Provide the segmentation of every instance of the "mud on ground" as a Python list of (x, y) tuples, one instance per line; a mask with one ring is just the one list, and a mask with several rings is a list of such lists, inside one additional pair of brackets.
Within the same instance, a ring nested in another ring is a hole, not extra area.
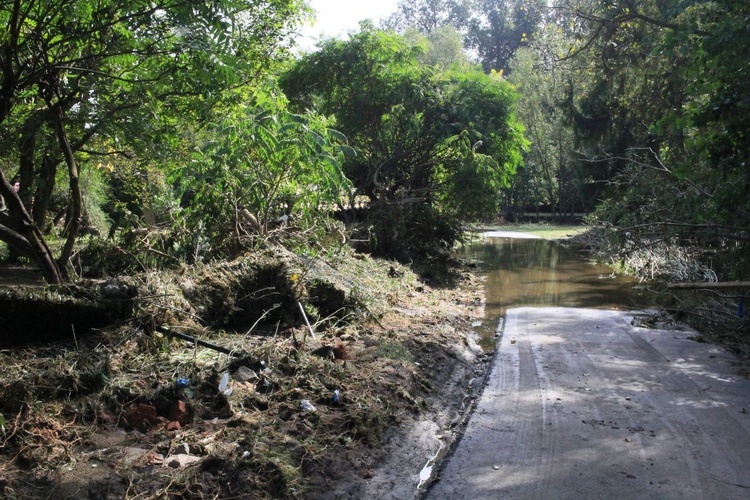
[[(431, 288), (402, 266), (349, 253), (302, 258), (280, 250), (273, 254), (247, 257), (231, 263), (121, 279), (138, 290), (133, 320), (59, 343), (0, 349), (0, 496), (6, 498), (358, 498), (417, 497), (421, 471), (431, 457), (451, 444), (473, 401), (473, 391), (480, 389), (488, 360), (474, 343), (471, 323), (483, 314), (483, 298), (475, 277), (463, 271), (456, 287)], [(228, 354), (171, 336), (167, 332), (185, 333), (227, 350)], [(313, 332), (306, 327), (297, 303), (303, 304)]]

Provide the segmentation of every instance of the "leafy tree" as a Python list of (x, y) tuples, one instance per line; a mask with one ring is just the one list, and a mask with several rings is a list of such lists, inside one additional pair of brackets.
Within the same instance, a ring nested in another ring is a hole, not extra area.
[(407, 29), (403, 36), (411, 43), (423, 47), (424, 53), (420, 56), (419, 60), (424, 64), (441, 68), (446, 69), (454, 68), (459, 69), (466, 69), (472, 65), (467, 54), (463, 48), (463, 42), (461, 34), (452, 26), (448, 25), (439, 27), (424, 35), (415, 29)]
[[(19, 169), (0, 168), (0, 191), (8, 210), (0, 218), (0, 239), (39, 265), (48, 283), (60, 283), (65, 277), (66, 266), (80, 229), (83, 199), (80, 187), (80, 154), (93, 139), (109, 137), (116, 145), (140, 135), (140, 145), (160, 140), (162, 136), (147, 134), (159, 120), (153, 118), (193, 96), (193, 106), (200, 108), (221, 95), (222, 88), (240, 83), (265, 67), (281, 46), (280, 39), (302, 10), (298, 0), (275, 0), (273, 10), (249, 1), (235, 0), (208, 3), (160, 1), (19, 0), (4, 3), (0, 10), (0, 22), (5, 28), (0, 43), (0, 122), (4, 127), (5, 160)], [(51, 196), (56, 169), (62, 163), (67, 169), (68, 201), (64, 244), (56, 260), (40, 228)], [(19, 181), (20, 189), (16, 192), (10, 182)], [(23, 138), (16, 145), (13, 137)]]
[(440, 30), (447, 26), (451, 26), (463, 36), (463, 47), (478, 57), (486, 73), (491, 73), (491, 70), (508, 72), (510, 61), (518, 48), (527, 46), (542, 23), (543, 11), (539, 3), (520, 0), (421, 0), (399, 2), (397, 11), (383, 24), (386, 28), (405, 33), (410, 27), (427, 35)]
[[(281, 78), (281, 86), (298, 109), (313, 108), (336, 118), (337, 127), (347, 136), (359, 155), (346, 161), (344, 167), (355, 188), (353, 199), (362, 194), (369, 202), (370, 223), (373, 229), (372, 250), (403, 259), (429, 254), (429, 248), (449, 248), (460, 235), (459, 224), (462, 217), (471, 218), (483, 207), (495, 207), (499, 189), (521, 161), (520, 149), (523, 145), (522, 132), (513, 114), (515, 95), (506, 82), (477, 72), (441, 72), (419, 62), (424, 52), (398, 35), (379, 31), (366, 24), (347, 41), (329, 40), (316, 52), (305, 56)], [(480, 184), (484, 187), (467, 198), (465, 187)]]
[(384, 28), (400, 32), (404, 32), (411, 28), (417, 29), (421, 33), (428, 34), (444, 26), (453, 26), (460, 29), (466, 25), (471, 11), (471, 2), (467, 0), (413, 0), (409, 1), (399, 1), (396, 12), (384, 21)]
[(336, 116), (337, 126), (349, 139), (360, 154), (345, 166), (347, 175), (354, 183), (358, 194), (364, 194), (374, 201), (383, 201), (400, 197), (404, 192), (424, 190), (429, 177), (419, 170), (428, 167), (434, 150), (429, 145), (435, 141), (436, 128), (429, 125), (438, 122), (437, 117), (424, 115), (436, 111), (427, 107), (429, 100), (437, 98), (428, 71), (417, 62), (421, 51), (396, 35), (379, 32), (365, 23), (361, 32), (351, 37), (350, 41), (330, 40), (324, 42), (320, 50), (306, 56), (280, 78), (280, 85), (297, 109), (315, 108), (324, 114)]
[[(748, 124), (745, 117), (749, 99), (743, 80), (747, 77), (748, 53), (742, 49), (750, 40), (745, 20), (749, 14), (747, 2), (718, 1), (660, 2), (652, 0), (631, 0), (623, 2), (573, 1), (559, 2), (560, 23), (568, 42), (567, 50), (558, 50), (558, 68), (566, 81), (566, 98), (557, 106), (568, 114), (574, 136), (574, 151), (584, 159), (574, 168), (594, 186), (607, 187), (593, 191), (602, 202), (597, 215), (608, 223), (626, 227), (631, 234), (655, 235), (658, 227), (661, 238), (681, 237), (709, 245), (718, 242), (743, 253), (750, 229), (750, 209), (745, 194), (750, 186), (747, 165)], [(726, 274), (742, 279), (750, 268), (747, 258), (735, 258)]]
[(532, 40), (541, 16), (541, 12), (535, 3), (522, 0), (475, 0), (473, 14), (467, 25), (466, 32), (467, 46), (475, 51), (478, 55), (486, 72), (493, 70), (502, 71), (508, 71), (510, 62), (517, 49), (525, 46)]
[(355, 156), (343, 135), (330, 127), (331, 121), (313, 113), (294, 114), (288, 111), (282, 96), (275, 96), (272, 90), (257, 90), (250, 105), (238, 106), (217, 116), (218, 120), (206, 129), (207, 140), (189, 163), (171, 174), (190, 199), (184, 214), (190, 231), (190, 254), (194, 258), (202, 257), (195, 243), (202, 239), (205, 245), (211, 245), (213, 257), (232, 256), (251, 242), (254, 236), (266, 236), (272, 227), (283, 220), (294, 223), (299, 230), (313, 227), (350, 193), (351, 185), (340, 169), (345, 156)]

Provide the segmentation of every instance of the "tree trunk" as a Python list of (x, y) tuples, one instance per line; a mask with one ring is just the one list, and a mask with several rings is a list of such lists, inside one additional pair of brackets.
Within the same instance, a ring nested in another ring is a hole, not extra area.
[(46, 281), (51, 284), (62, 284), (62, 276), (50, 250), (45, 241), (41, 232), (34, 223), (17, 194), (7, 180), (3, 171), (0, 167), (0, 194), (5, 200), (10, 216), (17, 227), (13, 228), (6, 226), (0, 227), (0, 238), (13, 246), (18, 250), (26, 254), (38, 264)]
[(32, 212), (32, 189), (34, 177), (34, 156), (36, 147), (37, 127), (36, 115), (33, 115), (24, 125), (19, 143), (19, 179), (20, 187), (18, 194), (27, 212)]
[(58, 265), (61, 270), (67, 269), (67, 265), (72, 255), (81, 224), (82, 204), (82, 196), (80, 188), (78, 167), (63, 124), (63, 109), (59, 106), (54, 106), (52, 110), (53, 121), (55, 130), (59, 145), (68, 168), (69, 180), (69, 217), (67, 221), (65, 230), (67, 235), (65, 243), (58, 261)]
[(47, 214), (51, 197), (54, 189), (57, 166), (58, 162), (46, 154), (41, 163), (39, 179), (35, 193), (32, 215), (36, 225), (44, 234), (47, 230)]

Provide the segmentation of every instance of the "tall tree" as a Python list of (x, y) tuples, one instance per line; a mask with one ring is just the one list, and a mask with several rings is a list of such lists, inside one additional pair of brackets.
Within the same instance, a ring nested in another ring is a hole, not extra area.
[(512, 213), (529, 210), (543, 211), (558, 215), (562, 213), (594, 209), (593, 203), (583, 197), (582, 186), (572, 174), (575, 161), (573, 146), (573, 135), (566, 114), (561, 106), (564, 100), (565, 83), (563, 70), (537, 49), (523, 48), (517, 51), (512, 62), (512, 70), (509, 80), (517, 86), (519, 92), (518, 117), (527, 130), (527, 136), (531, 143), (526, 154), (522, 174), (514, 178), (509, 190), (508, 211)]
[(543, 9), (539, 2), (523, 0), (421, 0), (416, 2), (408, 1), (400, 2), (397, 11), (383, 24), (387, 28), (404, 33), (408, 28), (414, 28), (427, 35), (444, 26), (452, 26), (463, 35), (463, 46), (480, 60), (485, 71), (489, 74), (492, 70), (508, 72), (510, 61), (517, 49), (528, 45), (535, 33), (543, 24)]
[(510, 62), (517, 49), (528, 45), (541, 23), (541, 11), (536, 3), (523, 0), (476, 0), (473, 4), (472, 15), (466, 26), (466, 46), (477, 53), (486, 72), (493, 70), (507, 72), (510, 66)]
[[(282, 77), (281, 85), (293, 103), (301, 109), (316, 107), (323, 113), (335, 115), (337, 127), (349, 138), (358, 155), (345, 161), (345, 171), (355, 187), (354, 196), (363, 195), (368, 199), (375, 235), (376, 250), (405, 260), (429, 252), (429, 247), (447, 248), (459, 237), (461, 216), (474, 217), (479, 206), (493, 210), (499, 197), (500, 186), (513, 174), (521, 160), (520, 149), (524, 146), (523, 133), (514, 116), (515, 94), (507, 82), (476, 72), (442, 72), (419, 62), (423, 52), (398, 35), (383, 32), (363, 24), (362, 30), (347, 41), (331, 40), (324, 43), (318, 52), (307, 55)], [(468, 196), (463, 186), (483, 186)]]
[(678, 236), (703, 237), (708, 245), (718, 239), (728, 248), (737, 248), (728, 274), (740, 279), (750, 271), (750, 261), (744, 256), (750, 231), (750, 205), (745, 194), (750, 188), (747, 145), (750, 126), (745, 117), (750, 100), (746, 85), (741, 84), (748, 75), (750, 55), (744, 48), (750, 41), (750, 31), (744, 21), (750, 15), (749, 4), (730, 0), (666, 2), (654, 0), (629, 0), (618, 3), (583, 0), (557, 3), (570, 42), (567, 50), (558, 53), (569, 83), (564, 108), (569, 114), (578, 152), (586, 159), (577, 168), (591, 180), (607, 182), (598, 213), (606, 222), (653, 233), (655, 226), (664, 232), (663, 239)]
[[(303, 10), (300, 0), (275, 0), (271, 9), (251, 1), (233, 0), (206, 3), (165, 0), (150, 1), (36, 0), (18, 0), (3, 3), (0, 13), (4, 34), (0, 42), (0, 122), (9, 133), (3, 135), (3, 141), (19, 134), (24, 140), (7, 148), (5, 158), (9, 165), (19, 164), (19, 168), (0, 167), (0, 194), (6, 202), (7, 213), (0, 215), (0, 239), (38, 264), (49, 283), (60, 283), (65, 277), (65, 267), (72, 252), (81, 223), (80, 165), (76, 154), (96, 136), (108, 136), (119, 141), (133, 137), (134, 128), (128, 128), (129, 119), (149, 121), (145, 114), (163, 110), (173, 101), (189, 95), (199, 97), (194, 103), (201, 106), (221, 94), (222, 88), (237, 84), (263, 69), (278, 52), (285, 34)], [(69, 195), (66, 240), (56, 260), (38, 225), (57, 163), (66, 165)], [(10, 183), (17, 180), (21, 184), (18, 193)]]
[(469, 18), (471, 9), (471, 0), (408, 0), (399, 2), (396, 10), (384, 23), (384, 28), (404, 33), (409, 28), (415, 28), (422, 33), (427, 34), (443, 26), (453, 26), (459, 29), (465, 26)]

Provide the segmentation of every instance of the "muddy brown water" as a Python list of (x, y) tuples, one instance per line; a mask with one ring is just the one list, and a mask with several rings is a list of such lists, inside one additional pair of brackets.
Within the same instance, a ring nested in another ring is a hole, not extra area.
[(509, 308), (525, 306), (556, 306), (627, 310), (642, 309), (652, 305), (644, 288), (634, 279), (614, 275), (612, 269), (604, 265), (592, 263), (582, 248), (548, 240), (528, 238), (521, 234), (515, 235), (521, 237), (496, 237), (486, 232), (482, 237), (467, 245), (464, 250), (464, 257), (478, 265), (478, 274), (484, 278), (486, 303), (484, 320), (475, 327), (481, 338), (480, 345), (486, 350), (493, 350), (498, 323)]

